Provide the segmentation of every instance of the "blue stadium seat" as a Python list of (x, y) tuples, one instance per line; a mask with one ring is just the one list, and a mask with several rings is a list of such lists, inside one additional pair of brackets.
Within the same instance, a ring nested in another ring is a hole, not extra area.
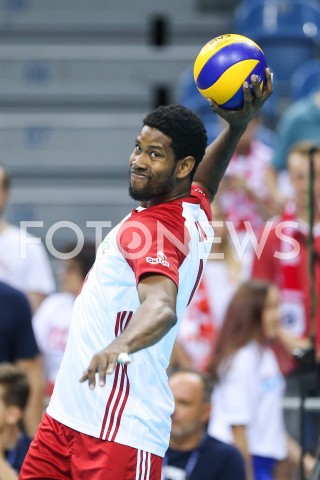
[(199, 92), (194, 81), (193, 72), (193, 64), (190, 64), (180, 75), (178, 79), (177, 98), (177, 103), (179, 103), (190, 109), (200, 117), (204, 123), (206, 127), (208, 135), (208, 143), (212, 142), (220, 132), (222, 128), (222, 125), (217, 115), (213, 114), (211, 110), (208, 102)]
[(320, 36), (320, 3), (316, 0), (261, 0), (249, 1), (243, 0), (235, 11), (234, 20), (234, 26), (237, 32), (246, 35), (257, 37), (261, 35), (277, 35), (291, 38), (295, 36), (302, 38), (307, 37), (319, 42)]
[(294, 71), (304, 62), (317, 57), (320, 40), (320, 3), (313, 0), (258, 0), (250, 4), (244, 1), (236, 11), (234, 19), (234, 27), (236, 32), (250, 37), (256, 41), (264, 51), (268, 62), (274, 74), (274, 90), (280, 96), (289, 97), (288, 84)]
[(316, 90), (320, 90), (320, 59), (315, 59), (301, 64), (292, 76), (290, 84), (291, 90), (291, 95), (293, 102), (308, 95), (312, 92)]

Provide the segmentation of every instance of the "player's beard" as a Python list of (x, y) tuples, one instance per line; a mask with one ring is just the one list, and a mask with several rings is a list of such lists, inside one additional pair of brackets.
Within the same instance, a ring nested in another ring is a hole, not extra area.
[(148, 183), (147, 181), (145, 186), (138, 189), (133, 187), (130, 181), (129, 188), (129, 194), (134, 200), (141, 201), (149, 201), (156, 198), (163, 196), (172, 191), (174, 184), (174, 168), (170, 171), (162, 174), (159, 179), (159, 174), (157, 177), (153, 177)]

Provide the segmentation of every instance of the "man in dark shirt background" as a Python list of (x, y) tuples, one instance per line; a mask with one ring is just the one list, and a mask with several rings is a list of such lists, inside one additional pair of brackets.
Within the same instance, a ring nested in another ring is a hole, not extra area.
[(211, 437), (205, 432), (211, 409), (211, 398), (212, 386), (208, 377), (192, 370), (178, 370), (171, 374), (169, 382), (175, 401), (175, 409), (172, 419), (172, 427), (170, 439), (170, 445), (164, 458), (162, 480), (245, 480), (245, 471), (243, 458), (236, 448)]

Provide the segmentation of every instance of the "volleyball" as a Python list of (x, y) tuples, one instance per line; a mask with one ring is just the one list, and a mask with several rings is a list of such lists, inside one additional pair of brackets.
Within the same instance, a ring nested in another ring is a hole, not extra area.
[(227, 34), (216, 37), (203, 46), (196, 58), (194, 64), (194, 80), (199, 91), (205, 98), (210, 98), (216, 102), (220, 107), (233, 110), (241, 108), (244, 102), (243, 93), (243, 83), (247, 80), (253, 95), (253, 91), (250, 79), (253, 74), (257, 76), (262, 91), (266, 82), (266, 77), (265, 70), (268, 66), (262, 49), (253, 41), (249, 38), (238, 34)]

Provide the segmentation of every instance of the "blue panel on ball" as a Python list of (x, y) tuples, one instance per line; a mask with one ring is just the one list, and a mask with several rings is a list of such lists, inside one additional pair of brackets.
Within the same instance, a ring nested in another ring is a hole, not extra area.
[[(234, 110), (241, 108), (244, 100), (243, 95), (242, 85), (233, 97), (223, 104), (219, 105), (223, 108)], [(262, 81), (265, 86), (266, 80), (265, 70), (267, 67), (266, 63), (264, 60), (263, 62), (259, 62), (246, 79), (250, 86), (251, 90), (251, 93), (253, 96), (253, 92), (251, 84), (251, 78), (252, 74), (256, 74), (260, 83)]]
[(223, 104), (219, 105), (223, 108), (234, 110), (238, 109), (242, 107), (244, 101), (243, 96), (243, 91), (242, 87), (241, 87), (232, 98)]
[(212, 85), (219, 79), (221, 75), (233, 65), (244, 60), (255, 59), (265, 63), (265, 59), (263, 54), (260, 49), (249, 43), (241, 43), (237, 42), (226, 46), (213, 55), (206, 63), (199, 74), (196, 82), (198, 87), (202, 90), (209, 88)]
[(252, 71), (250, 75), (248, 76), (247, 80), (250, 84), (250, 79), (252, 74), (253, 74), (257, 75), (258, 79), (261, 83), (262, 80), (265, 85), (266, 81), (266, 77), (265, 70), (267, 67), (267, 65), (265, 61), (262, 61), (258, 63)]

